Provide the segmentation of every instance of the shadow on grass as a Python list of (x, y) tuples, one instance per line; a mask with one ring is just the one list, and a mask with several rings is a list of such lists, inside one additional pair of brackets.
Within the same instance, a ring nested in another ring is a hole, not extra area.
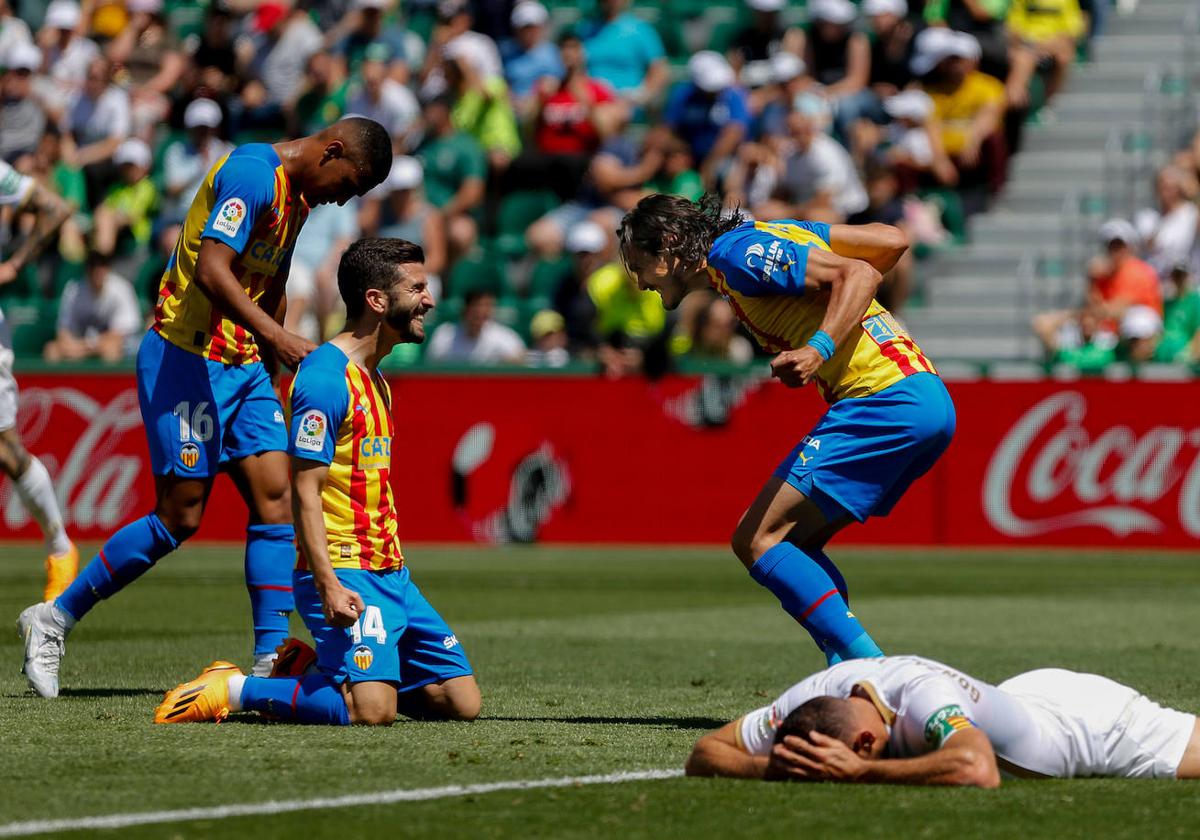
[(161, 699), (166, 690), (159, 688), (62, 688), (59, 697), (98, 698), (154, 696)]
[(485, 714), (480, 721), (559, 723), (593, 725), (631, 725), (669, 727), (680, 729), (705, 730), (718, 729), (729, 721), (703, 717), (664, 717), (660, 716), (642, 717), (592, 716), (572, 716), (562, 717), (540, 716), (493, 716)]

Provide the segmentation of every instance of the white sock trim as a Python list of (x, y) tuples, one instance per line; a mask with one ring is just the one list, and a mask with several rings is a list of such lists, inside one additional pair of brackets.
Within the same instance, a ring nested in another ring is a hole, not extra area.
[(43, 533), (47, 552), (52, 555), (60, 555), (70, 551), (71, 544), (65, 530), (58, 502), (50, 476), (44, 465), (38, 458), (31, 456), (28, 468), (13, 484), (24, 508), (38, 523)]
[(242, 711), (242, 693), (246, 676), (238, 674), (230, 677), (227, 684), (229, 695), (229, 705), (231, 712), (238, 712)]

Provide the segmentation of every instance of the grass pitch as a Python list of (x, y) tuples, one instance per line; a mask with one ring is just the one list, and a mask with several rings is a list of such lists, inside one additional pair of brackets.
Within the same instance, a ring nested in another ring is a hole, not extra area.
[[(451, 623), (475, 665), (484, 695), (484, 718), (473, 724), (398, 723), (388, 730), (267, 725), (246, 714), (223, 725), (152, 726), (151, 713), (162, 693), (218, 657), (249, 663), (249, 614), (238, 549), (188, 546), (112, 601), (99, 605), (69, 640), (59, 700), (45, 701), (26, 693), (15, 632), (0, 632), (0, 826), (17, 821), (88, 816), (680, 766), (698, 735), (770, 699), (824, 662), (807, 637), (727, 553), (715, 550), (441, 549), (409, 549), (414, 578)], [(671, 779), (546, 790), (506, 791), (450, 799), (124, 828), (108, 834), (123, 837), (443, 836), (448, 837), (847, 837), (1195, 837), (1200, 831), (1200, 783), (1094, 780), (1007, 783), (996, 791), (785, 785), (716, 780)], [(1020, 670), (1053, 665), (1106, 673), (1180, 709), (1200, 713), (1199, 555), (834, 551), (850, 583), (854, 609), (886, 651), (928, 654), (994, 682)], [(8, 623), (42, 591), (37, 551), (0, 545), (0, 616)]]

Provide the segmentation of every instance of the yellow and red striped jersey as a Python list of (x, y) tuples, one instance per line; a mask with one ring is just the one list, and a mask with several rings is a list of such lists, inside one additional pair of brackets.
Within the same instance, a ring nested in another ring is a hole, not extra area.
[[(769, 222), (748, 222), (718, 237), (707, 256), (711, 286), (728, 300), (738, 317), (765, 350), (775, 353), (804, 346), (819, 328), (826, 311), (828, 293), (804, 288), (808, 248), (830, 249), (828, 224), (793, 220)], [(875, 394), (907, 376), (921, 372), (936, 373), (936, 369), (890, 313), (873, 299), (859, 325), (817, 372), (817, 385), (828, 402)]]
[(174, 345), (219, 363), (242, 364), (260, 360), (254, 335), (225, 316), (193, 282), (202, 239), (210, 238), (226, 244), (237, 253), (231, 268), (249, 298), (257, 303), (272, 283), (286, 281), (292, 249), (310, 209), (299, 192), (289, 182), (281, 161), (271, 144), (242, 145), (216, 163), (206, 176), (191, 205), (174, 250), (160, 281), (153, 329)]
[[(333, 568), (395, 570), (403, 565), (393, 493), (389, 482), (394, 425), (389, 386), (378, 371), (370, 372), (355, 364), (335, 345), (327, 342), (304, 359), (292, 383), (286, 407), (290, 432), (288, 453), (295, 457), (323, 462), (330, 466), (321, 501), (330, 557)], [(297, 568), (310, 568), (301, 550)]]

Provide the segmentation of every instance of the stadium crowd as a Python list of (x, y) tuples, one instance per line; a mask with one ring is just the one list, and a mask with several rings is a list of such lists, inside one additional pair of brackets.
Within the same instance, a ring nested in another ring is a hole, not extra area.
[[(17, 331), (16, 351), (52, 360), (121, 359), (137, 344), (191, 197), (210, 167), (236, 144), (303, 135), (353, 113), (378, 120), (394, 137), (395, 162), (385, 183), (359, 201), (315, 208), (293, 253), (288, 288), (288, 325), (317, 340), (340, 326), (334, 271), (341, 252), (359, 235), (399, 236), (421, 244), (437, 283), (437, 324), (424, 348), (400, 347), (388, 363), (443, 362), (559, 366), (573, 359), (594, 361), (609, 375), (663, 371), (681, 357), (746, 362), (756, 353), (723, 299), (691, 297), (681, 311), (667, 314), (654, 293), (639, 292), (617, 259), (614, 232), (619, 216), (648, 191), (696, 197), (710, 191), (755, 217), (891, 223), (904, 227), (918, 256), (964, 235), (963, 221), (1001, 188), (1025, 120), (1060, 88), (1078, 51), (1102, 22), (1105, 0), (994, 0), (810, 0), (805, 6), (780, 0), (555, 0), (212, 0), (0, 0), (0, 153), (21, 172), (31, 173), (71, 203), (75, 212), (37, 263), (20, 269), (0, 262), (0, 301)], [(886, 279), (887, 304), (902, 313), (915, 269), (911, 253)], [(1192, 174), (1166, 175), (1166, 191), (1190, 196)], [(1150, 260), (1169, 274), (1177, 262), (1164, 245)], [(1164, 200), (1156, 230), (1181, 228)], [(1088, 336), (1091, 315), (1058, 314)], [(20, 225), (6, 218), (5, 235), (20, 238)]]
[(1155, 206), (1139, 209), (1131, 220), (1111, 218), (1098, 229), (1097, 253), (1085, 266), (1086, 287), (1082, 298), (1074, 308), (1038, 313), (1032, 326), (1045, 351), (1047, 361), (1086, 373), (1099, 373), (1119, 362), (1138, 364), (1149, 362), (1188, 365), (1200, 364), (1200, 292), (1194, 279), (1200, 263), (1200, 206), (1200, 130), (1189, 144), (1155, 174)]

